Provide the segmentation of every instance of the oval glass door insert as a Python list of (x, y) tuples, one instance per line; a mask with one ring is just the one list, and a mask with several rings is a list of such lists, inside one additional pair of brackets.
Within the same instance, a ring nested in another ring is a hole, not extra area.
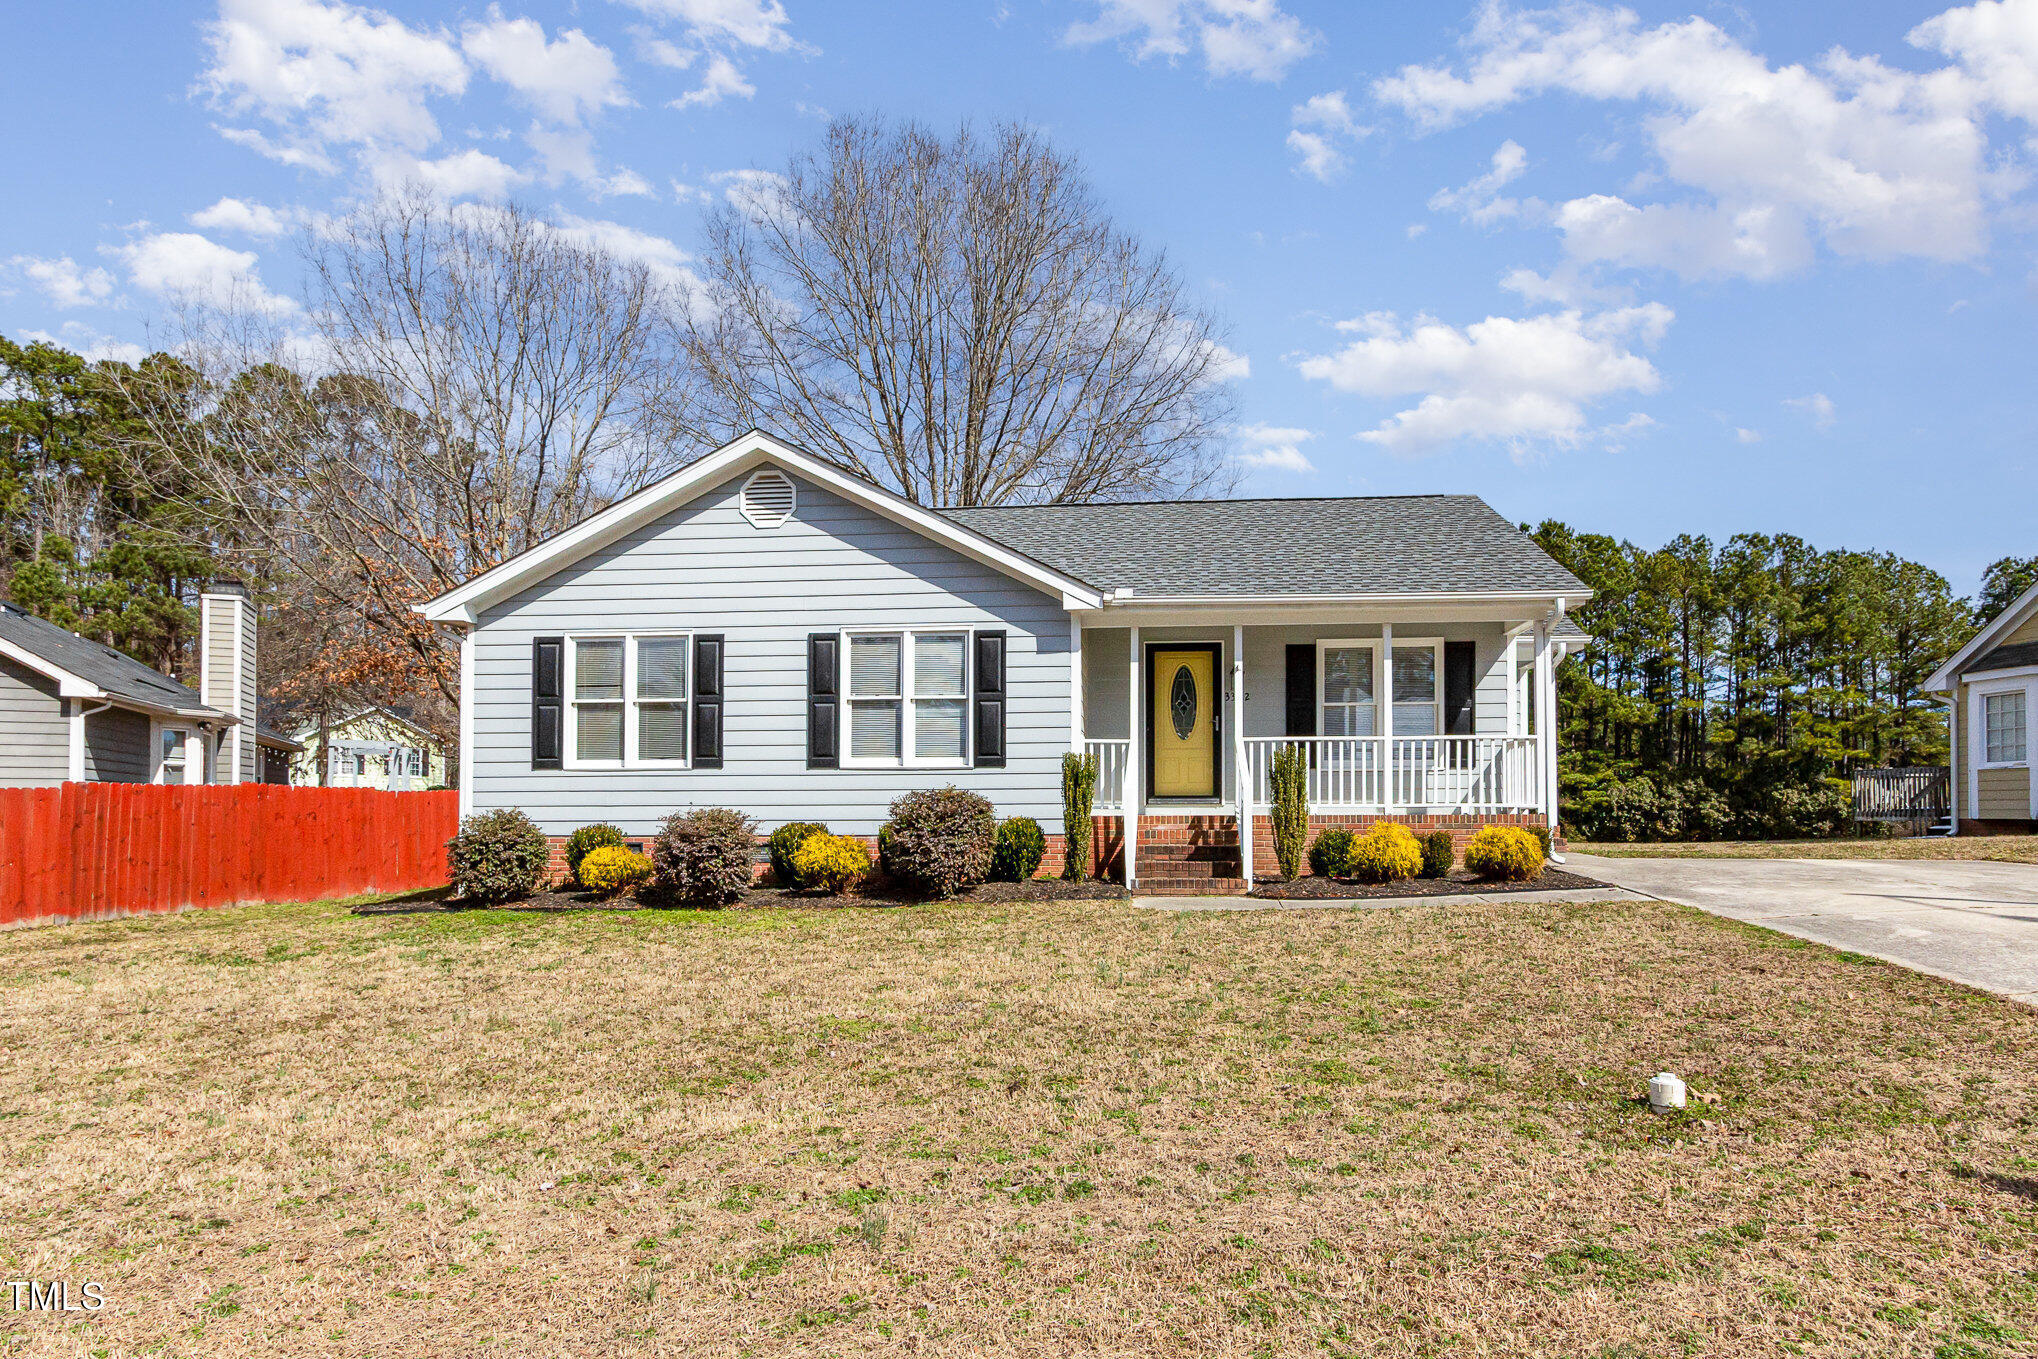
[(1170, 711), (1173, 727), (1179, 739), (1187, 741), (1194, 729), (1198, 706), (1198, 696), (1195, 680), (1190, 668), (1183, 664), (1177, 670), (1172, 681), (1170, 693)]

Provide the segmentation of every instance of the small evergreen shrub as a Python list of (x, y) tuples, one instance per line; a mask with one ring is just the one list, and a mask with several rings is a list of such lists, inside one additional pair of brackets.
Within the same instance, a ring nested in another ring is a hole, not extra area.
[(871, 864), (869, 851), (862, 840), (854, 837), (833, 835), (824, 830), (807, 835), (800, 843), (793, 856), (792, 872), (802, 885), (834, 895), (840, 895), (852, 889), (868, 874)]
[(1481, 829), (1468, 844), (1464, 857), (1465, 867), (1482, 878), (1498, 881), (1519, 882), (1531, 880), (1543, 870), (1545, 858), (1537, 837), (1528, 830), (1519, 827), (1490, 825)]
[(1451, 836), (1448, 831), (1433, 831), (1419, 837), (1422, 860), (1420, 876), (1426, 879), (1440, 879), (1448, 876), (1454, 862), (1455, 852)]
[(1030, 880), (1038, 870), (1046, 848), (1045, 836), (1035, 819), (1027, 817), (1013, 817), (999, 823), (995, 837), (990, 876), (996, 880), (1018, 882)]
[(582, 887), (602, 898), (614, 897), (647, 881), (652, 877), (653, 869), (650, 859), (623, 846), (604, 845), (591, 850), (581, 858), (577, 878)]
[(1552, 852), (1552, 833), (1547, 823), (1537, 823), (1527, 828), (1529, 832), (1536, 840), (1545, 859), (1549, 857)]
[(890, 819), (880, 834), (881, 859), (886, 873), (902, 885), (935, 898), (948, 898), (962, 887), (982, 882), (990, 871), (998, 823), (990, 801), (975, 793), (950, 786), (906, 793), (890, 804)]
[(549, 866), (550, 844), (535, 824), (520, 810), (508, 809), (468, 816), (448, 845), (449, 876), (457, 897), (486, 904), (527, 898), (544, 884)]
[(1307, 837), (1308, 808), (1307, 789), (1307, 755), (1303, 745), (1292, 744), (1283, 746), (1274, 753), (1271, 768), (1271, 819), (1278, 866), (1283, 879), (1291, 880), (1298, 876), (1303, 861)]
[(625, 840), (620, 828), (607, 823), (598, 823), (578, 828), (567, 838), (564, 853), (570, 878), (584, 887), (590, 886), (580, 876), (580, 866), (590, 852), (599, 848), (624, 846)]
[(1093, 754), (1064, 753), (1062, 764), (1062, 779), (1065, 847), (1062, 877), (1070, 881), (1082, 881), (1088, 877), (1091, 854), (1092, 819), (1095, 787), (1098, 775), (1098, 762)]
[(1349, 829), (1330, 827), (1320, 832), (1309, 848), (1308, 859), (1312, 872), (1318, 876), (1328, 878), (1345, 876), (1348, 856), (1354, 837)]
[(812, 886), (799, 879), (795, 859), (800, 846), (809, 836), (828, 833), (826, 824), (802, 822), (788, 822), (773, 831), (768, 842), (768, 856), (774, 878), (778, 885), (789, 888)]
[(687, 903), (720, 905), (735, 901), (754, 882), (755, 821), (739, 812), (722, 808), (705, 808), (669, 816), (652, 843), (653, 885), (660, 894)]
[(1346, 860), (1346, 871), (1349, 876), (1368, 883), (1386, 883), (1402, 881), (1415, 877), (1422, 867), (1422, 851), (1413, 833), (1398, 822), (1376, 822), (1365, 834), (1352, 841)]

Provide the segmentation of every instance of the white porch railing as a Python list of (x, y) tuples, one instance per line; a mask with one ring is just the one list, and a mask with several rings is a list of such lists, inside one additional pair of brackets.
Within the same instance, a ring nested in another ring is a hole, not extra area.
[(1093, 794), (1093, 811), (1122, 810), (1127, 766), (1130, 755), (1131, 743), (1129, 739), (1108, 739), (1104, 740), (1085, 740), (1085, 752), (1096, 758), (1098, 766), (1097, 782)]
[(1467, 813), (1530, 811), (1538, 809), (1536, 736), (1439, 736), (1435, 737), (1302, 737), (1248, 738), (1245, 742), (1254, 807), (1263, 808), (1271, 804), (1271, 765), (1274, 752), (1284, 745), (1301, 745), (1311, 753), (1307, 796), (1312, 809), (1413, 809)]

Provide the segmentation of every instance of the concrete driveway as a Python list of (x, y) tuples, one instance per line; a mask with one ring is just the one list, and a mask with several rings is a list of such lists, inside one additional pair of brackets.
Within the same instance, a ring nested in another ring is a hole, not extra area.
[(1685, 903), (1714, 913), (1889, 961), (2038, 1005), (2038, 864), (1943, 861), (1656, 858), (1610, 858), (1575, 853), (1566, 857), (1571, 870), (1644, 894)]

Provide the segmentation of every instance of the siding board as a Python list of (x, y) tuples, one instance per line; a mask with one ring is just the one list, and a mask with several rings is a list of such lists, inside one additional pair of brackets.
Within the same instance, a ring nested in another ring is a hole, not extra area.
[(148, 781), (150, 720), (146, 715), (115, 707), (86, 717), (86, 777), (88, 781), (144, 783)]
[(33, 787), (60, 784), (66, 779), (69, 764), (68, 723), (57, 682), (10, 659), (0, 657), (0, 787)]

